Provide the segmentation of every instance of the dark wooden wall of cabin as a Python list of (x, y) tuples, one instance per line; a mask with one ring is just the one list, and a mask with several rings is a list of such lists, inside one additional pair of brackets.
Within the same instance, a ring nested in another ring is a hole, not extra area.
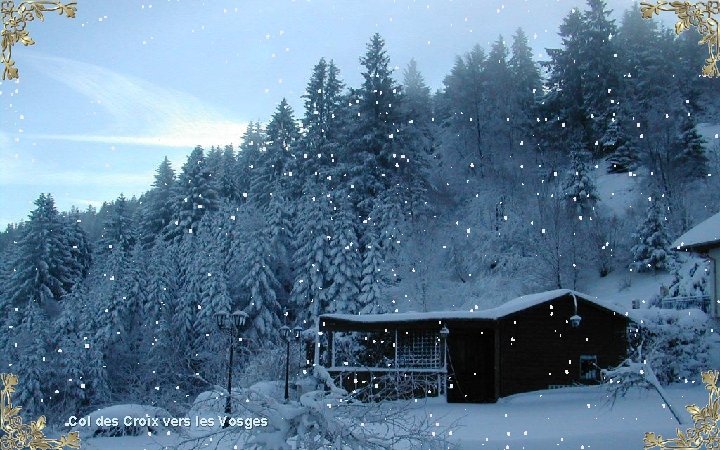
[(573, 329), (567, 320), (575, 313), (572, 296), (565, 296), (551, 302), (529, 308), (501, 319), (500, 324), (500, 397), (522, 392), (545, 389), (552, 385), (571, 385), (580, 382), (580, 355), (597, 355), (597, 365), (603, 368), (618, 364), (626, 355), (626, 330), (627, 318), (578, 298), (578, 315), (583, 318), (579, 327)]

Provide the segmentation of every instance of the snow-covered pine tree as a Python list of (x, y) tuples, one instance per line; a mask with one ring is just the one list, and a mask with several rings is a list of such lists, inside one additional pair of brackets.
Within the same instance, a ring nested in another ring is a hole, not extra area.
[[(513, 112), (521, 114), (524, 121), (529, 118), (536, 100), (540, 96), (540, 92), (542, 87), (542, 82), (539, 69), (532, 56), (532, 48), (529, 46), (527, 37), (522, 28), (518, 28), (515, 33), (511, 47), (512, 54), (508, 62), (509, 74), (514, 95), (513, 99), (516, 106)], [(516, 122), (519, 118), (514, 113), (513, 118)]]
[(66, 231), (66, 241), (65, 245), (69, 252), (69, 257), (64, 264), (69, 273), (70, 283), (65, 285), (66, 292), (70, 292), (74, 286), (83, 280), (87, 275), (90, 269), (92, 261), (91, 249), (87, 234), (82, 227), (82, 221), (79, 210), (73, 207), (69, 213), (64, 216)]
[(364, 248), (362, 264), (362, 271), (360, 285), (360, 293), (358, 297), (359, 306), (359, 313), (368, 314), (387, 312), (381, 301), (381, 288), (383, 284), (384, 278), (383, 270), (385, 270), (381, 240), (376, 230), (371, 228), (365, 232), (364, 239)]
[(168, 226), (173, 216), (173, 203), (172, 191), (175, 181), (175, 173), (168, 158), (166, 156), (156, 171), (152, 189), (145, 195), (145, 199), (140, 211), (140, 222), (139, 231), (143, 245), (146, 247), (150, 247), (157, 237), (166, 226)]
[(188, 157), (176, 182), (173, 189), (174, 218), (165, 229), (164, 233), (167, 239), (177, 239), (183, 235), (195, 233), (203, 216), (208, 212), (216, 211), (219, 206), (218, 197), (214, 181), (206, 164), (203, 147), (197, 146)]
[(198, 353), (198, 359), (213, 368), (218, 362), (218, 356), (224, 356), (225, 342), (218, 342), (217, 335), (217, 322), (214, 314), (223, 313), (230, 314), (234, 309), (228, 286), (228, 278), (224, 266), (224, 256), (220, 246), (222, 242), (218, 240), (212, 225), (213, 219), (206, 214), (196, 238), (199, 242), (199, 251), (195, 256), (195, 267), (199, 290), (197, 294), (198, 302), (194, 327), (196, 331), (196, 339), (194, 343), (194, 348)]
[(428, 88), (413, 59), (405, 72), (401, 110), (401, 117), (404, 124), (396, 142), (398, 151), (393, 156), (395, 166), (398, 176), (394, 178), (394, 187), (402, 186), (401, 194), (397, 199), (405, 208), (404, 212), (412, 218), (422, 210), (426, 204), (427, 194), (429, 187), (428, 178), (430, 166), (429, 160), (434, 151), (435, 145), (435, 132), (431, 100)]
[(356, 313), (359, 309), (358, 299), (360, 279), (362, 268), (360, 251), (354, 219), (350, 204), (337, 196), (333, 202), (332, 223), (332, 233), (329, 243), (329, 264), (326, 269), (330, 284), (327, 294), (329, 302), (327, 311), (341, 313)]
[(283, 97), (266, 129), (267, 139), (267, 146), (264, 152), (260, 152), (257, 166), (252, 173), (251, 186), (251, 191), (253, 195), (253, 200), (263, 207), (267, 206), (272, 196), (279, 195), (287, 197), (293, 194), (293, 185), (298, 177), (295, 158), (292, 147), (299, 137), (299, 129), (294, 117), (294, 110)]
[(489, 110), (485, 106), (486, 80), (484, 74), (486, 55), (482, 47), (476, 45), (471, 51), (462, 56), (458, 56), (450, 73), (443, 81), (445, 88), (438, 100), (438, 115), (442, 122), (443, 126), (449, 128), (466, 155), (471, 155), (481, 162), (484, 156), (485, 139), (486, 135), (484, 125)]
[(611, 123), (611, 109), (617, 100), (619, 84), (619, 75), (617, 57), (618, 49), (613, 39), (617, 34), (617, 28), (610, 16), (611, 11), (606, 9), (606, 2), (602, 0), (586, 0), (589, 8), (583, 15), (584, 28), (580, 38), (583, 42), (581, 51), (582, 58), (579, 62), (583, 72), (582, 82), (583, 104), (582, 108), (589, 119), (590, 140), (595, 155), (605, 155), (614, 151), (615, 147), (607, 145), (611, 140), (606, 139), (607, 129)]
[(179, 293), (174, 302), (172, 314), (172, 328), (175, 334), (175, 344), (180, 354), (185, 354), (188, 360), (195, 357), (195, 350), (194, 346), (197, 336), (197, 331), (195, 327), (203, 282), (208, 272), (203, 273), (197, 255), (203, 252), (195, 232), (191, 235), (187, 235), (178, 243), (176, 256), (179, 261), (179, 281), (178, 285)]
[(298, 207), (296, 219), (298, 226), (296, 238), (296, 248), (293, 258), (295, 277), (290, 299), (297, 309), (304, 312), (304, 319), (312, 323), (320, 314), (324, 313), (328, 302), (327, 289), (329, 281), (326, 270), (330, 263), (328, 236), (332, 234), (332, 225), (330, 221), (331, 213), (327, 198), (321, 192), (317, 185), (310, 185), (305, 188), (306, 193), (301, 199)]
[(237, 177), (238, 172), (237, 167), (238, 162), (236, 158), (235, 151), (233, 145), (230, 144), (225, 146), (222, 152), (220, 165), (221, 169), (219, 174), (217, 175), (219, 187), (219, 193), (220, 197), (232, 202), (238, 202), (242, 198), (241, 193), (239, 190), (239, 181)]
[(17, 388), (15, 400), (17, 405), (22, 405), (23, 412), (29, 418), (37, 417), (43, 410), (43, 404), (46, 400), (43, 386), (47, 386), (47, 380), (51, 378), (50, 371), (50, 359), (48, 354), (49, 338), (49, 323), (38, 301), (33, 300), (28, 303), (23, 311), (23, 317), (18, 336), (17, 362), (12, 367), (13, 371), (19, 376), (21, 382)]
[(409, 118), (416, 127), (428, 126), (432, 119), (432, 101), (430, 93), (430, 89), (427, 85), (424, 78), (420, 72), (415, 59), (411, 59), (403, 74), (403, 114)]
[(646, 216), (633, 235), (633, 238), (636, 243), (631, 249), (633, 261), (629, 266), (639, 272), (646, 272), (664, 270), (668, 269), (671, 257), (670, 250), (670, 243), (666, 229), (666, 224), (667, 220), (663, 213), (660, 200), (656, 197), (651, 197)]
[(277, 265), (272, 247), (272, 238), (265, 225), (259, 217), (251, 222), (251, 229), (245, 243), (245, 256), (242, 261), (241, 268), (242, 277), (239, 282), (246, 297), (243, 310), (249, 315), (248, 333), (257, 337), (267, 337), (273, 335), (278, 328), (281, 309), (279, 299), (282, 288), (272, 268)]
[(705, 153), (705, 147), (706, 142), (698, 132), (694, 118), (694, 115), (688, 114), (681, 119), (678, 131), (679, 135), (677, 140), (678, 150), (676, 158), (677, 163), (682, 166), (682, 174), (687, 178), (691, 180), (703, 179), (707, 177), (709, 172), (708, 165), (708, 159)]
[(575, 150), (570, 153), (571, 161), (571, 166), (565, 183), (564, 196), (570, 207), (579, 216), (589, 216), (593, 214), (594, 208), (599, 199), (594, 181), (590, 173), (588, 166), (590, 155), (582, 150)]
[(617, 96), (611, 110), (616, 113), (614, 125), (617, 130), (609, 130), (608, 136), (616, 135), (615, 150), (608, 158), (608, 173), (623, 173), (637, 169), (640, 159), (640, 151), (637, 140), (639, 135), (632, 132), (637, 123), (643, 120), (644, 112), (652, 102), (652, 98), (662, 92), (665, 83), (661, 81), (656, 72), (663, 55), (652, 45), (659, 40), (656, 21), (643, 19), (638, 5), (636, 4), (624, 12), (615, 40), (619, 52), (617, 60), (618, 70), (622, 75)]
[(83, 283), (63, 300), (63, 309), (57, 320), (52, 325), (52, 334), (57, 347), (52, 354), (53, 358), (51, 362), (53, 369), (52, 379), (45, 382), (55, 393), (47, 404), (55, 410), (60, 415), (66, 417), (73, 414), (78, 414), (87, 401), (89, 394), (89, 389), (85, 389), (87, 381), (84, 376), (87, 349), (84, 348), (83, 333), (82, 329), (85, 325), (82, 320), (82, 312), (85, 307), (84, 302), (88, 295), (87, 283)]
[(64, 286), (73, 278), (66, 265), (71, 251), (66, 247), (69, 240), (59, 214), (55, 207), (52, 195), (41, 194), (35, 202), (37, 208), (31, 212), (22, 237), (18, 244), (17, 259), (12, 266), (13, 272), (8, 282), (7, 288), (11, 295), (11, 302), (17, 306), (24, 306), (32, 302), (44, 305), (61, 299), (66, 293)]
[(488, 133), (493, 135), (493, 139), (488, 140), (488, 147), (492, 149), (494, 154), (500, 154), (502, 159), (512, 146), (512, 135), (509, 119), (512, 121), (510, 109), (512, 89), (508, 58), (509, 52), (503, 37), (499, 36), (492, 46), (485, 62), (484, 75), (486, 82), (486, 98), (487, 106), (492, 112), (487, 118)]
[(328, 63), (322, 58), (315, 66), (304, 95), (305, 103), (305, 111), (303, 120), (304, 134), (297, 144), (296, 149), (297, 161), (299, 169), (299, 179), (295, 181), (302, 184), (311, 177), (315, 183), (330, 185), (336, 173), (336, 164), (339, 158), (340, 150), (337, 140), (340, 128), (342, 102), (341, 95), (343, 85), (339, 78), (339, 71), (332, 60)]
[(294, 244), (295, 226), (294, 221), (295, 209), (293, 203), (279, 196), (273, 196), (267, 209), (265, 214), (269, 238), (270, 252), (273, 262), (271, 269), (282, 286), (287, 287), (287, 291), (291, 290), (292, 282), (292, 266), (291, 261), (294, 248)]
[(123, 252), (129, 252), (135, 244), (136, 238), (131, 212), (127, 200), (122, 193), (109, 208), (109, 214), (103, 225), (103, 233), (98, 244), (99, 252), (104, 253), (108, 253), (115, 249), (118, 249)]
[[(159, 240), (151, 250), (148, 266), (148, 287), (147, 298), (144, 310), (148, 327), (148, 348), (143, 361), (144, 365), (151, 369), (146, 374), (148, 386), (160, 386), (160, 392), (164, 395), (177, 390), (173, 388), (179, 384), (178, 374), (184, 372), (176, 370), (177, 363), (182, 360), (184, 350), (177, 345), (177, 331), (174, 326), (174, 315), (176, 308), (176, 304), (182, 293), (179, 288), (180, 263), (175, 246), (165, 241)], [(167, 390), (163, 388), (171, 386), (172, 390)]]
[(359, 93), (358, 115), (348, 131), (348, 146), (350, 158), (348, 175), (350, 183), (353, 187), (353, 204), (359, 208), (361, 214), (368, 214), (371, 210), (374, 202), (378, 195), (383, 192), (390, 182), (391, 175), (396, 173), (399, 156), (395, 140), (402, 125), (399, 123), (401, 110), (399, 89), (392, 77), (392, 71), (383, 38), (376, 32), (367, 45), (367, 51), (360, 61), (363, 67), (363, 83)]
[(237, 184), (238, 195), (241, 200), (246, 200), (251, 190), (251, 183), (255, 173), (261, 153), (266, 151), (267, 139), (265, 132), (260, 123), (250, 121), (241, 139), (241, 144), (238, 151), (235, 177)]
[(546, 93), (542, 102), (541, 114), (549, 120), (540, 124), (539, 131), (546, 147), (557, 149), (561, 149), (569, 142), (581, 143), (586, 150), (590, 150), (594, 147), (590, 143), (590, 114), (585, 111), (585, 106), (583, 90), (583, 80), (584, 70), (582, 61), (585, 56), (586, 49), (584, 38), (585, 25), (583, 14), (577, 9), (572, 9), (570, 13), (564, 18), (559, 30), (563, 48), (547, 49), (550, 60), (542, 65), (548, 70), (548, 76), (546, 82)]

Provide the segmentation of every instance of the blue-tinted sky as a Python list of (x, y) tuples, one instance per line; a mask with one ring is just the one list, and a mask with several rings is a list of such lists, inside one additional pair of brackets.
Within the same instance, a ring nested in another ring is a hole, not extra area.
[[(526, 31), (537, 57), (545, 58), (544, 48), (558, 46), (557, 27), (572, 7), (584, 7), (584, 2), (572, 0), (246, 0), (242, 1), (156, 0), (79, 0), (77, 18), (72, 20), (49, 13), (44, 22), (33, 21), (28, 28), (37, 45), (30, 47), (15, 46), (13, 55), (20, 70), (20, 81), (0, 82), (0, 227), (26, 218), (40, 192), (52, 192), (60, 209), (66, 210), (73, 204), (82, 208), (116, 198), (121, 192), (130, 197), (149, 189), (155, 169), (166, 154), (178, 169), (194, 145), (238, 144), (245, 123), (251, 120), (267, 121), (278, 102), (285, 96), (301, 116), (301, 99), (311, 68), (322, 57), (335, 60), (347, 85), (358, 86), (361, 80), (359, 59), (372, 32), (381, 32), (398, 75), (413, 56), (431, 88), (439, 89), (456, 56), (478, 43), (486, 48), (501, 34), (508, 40), (519, 26)], [(608, 0), (616, 18), (633, 2), (629, 0)]]

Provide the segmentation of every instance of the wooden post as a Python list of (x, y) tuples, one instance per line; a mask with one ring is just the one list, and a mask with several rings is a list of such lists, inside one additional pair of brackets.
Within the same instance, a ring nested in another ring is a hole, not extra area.
[(500, 335), (501, 331), (500, 326), (500, 321), (496, 320), (494, 323), (494, 381), (494, 388), (495, 400), (500, 399), (501, 389), (501, 359), (500, 348), (501, 342)]
[(329, 336), (328, 337), (328, 344), (330, 348), (330, 367), (335, 367), (336, 356), (335, 339), (335, 332), (330, 332)]

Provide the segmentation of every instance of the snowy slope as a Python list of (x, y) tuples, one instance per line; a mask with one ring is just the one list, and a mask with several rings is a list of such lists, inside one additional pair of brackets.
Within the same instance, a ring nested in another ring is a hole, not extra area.
[(602, 161), (595, 170), (597, 192), (602, 205), (606, 207), (615, 215), (620, 217), (626, 213), (636, 201), (640, 194), (640, 182), (641, 178), (634, 172), (619, 174), (611, 173), (607, 173), (607, 169), (608, 165), (607, 161)]

